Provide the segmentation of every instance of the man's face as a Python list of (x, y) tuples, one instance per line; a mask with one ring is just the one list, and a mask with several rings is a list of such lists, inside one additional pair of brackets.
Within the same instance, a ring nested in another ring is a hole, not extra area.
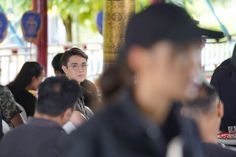
[(86, 78), (87, 74), (87, 60), (84, 58), (80, 56), (74, 55), (75, 56), (71, 56), (68, 61), (67, 66), (62, 65), (63, 70), (68, 78), (71, 79), (75, 80), (79, 83), (83, 82)]

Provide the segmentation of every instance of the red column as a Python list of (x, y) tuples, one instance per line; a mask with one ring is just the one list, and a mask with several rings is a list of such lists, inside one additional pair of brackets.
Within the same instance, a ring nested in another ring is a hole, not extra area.
[(38, 12), (39, 14), (40, 12), (42, 22), (41, 25), (41, 27), (38, 39), (36, 43), (37, 49), (37, 61), (44, 66), (46, 74), (47, 74), (47, 46), (48, 48), (47, 41), (47, 0), (32, 0), (33, 8), (33, 10)]

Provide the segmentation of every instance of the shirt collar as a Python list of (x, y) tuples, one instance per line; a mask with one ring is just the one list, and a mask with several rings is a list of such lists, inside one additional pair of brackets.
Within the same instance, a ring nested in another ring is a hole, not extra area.
[(57, 123), (51, 120), (46, 119), (42, 118), (36, 118), (30, 117), (27, 123), (27, 124), (36, 126), (47, 127), (54, 127), (63, 129), (62, 128), (58, 123)]

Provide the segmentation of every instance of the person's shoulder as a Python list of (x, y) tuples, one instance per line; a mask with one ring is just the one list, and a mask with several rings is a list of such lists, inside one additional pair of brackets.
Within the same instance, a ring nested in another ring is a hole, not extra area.
[(102, 133), (103, 130), (109, 127), (110, 119), (112, 119), (112, 116), (110, 115), (114, 115), (113, 113), (116, 107), (116, 105), (110, 104), (110, 106), (106, 106), (104, 109), (99, 112), (93, 117), (86, 122), (76, 130), (72, 132), (70, 136), (82, 136), (85, 138), (88, 137), (88, 138), (92, 136), (83, 136), (85, 135), (93, 135), (97, 134)]
[(27, 90), (21, 90), (23, 91), (19, 91), (16, 95), (16, 97), (19, 97), (17, 98), (22, 97), (23, 100), (26, 99), (29, 101), (29, 100), (33, 101), (37, 100), (36, 99), (35, 95), (31, 92)]
[(218, 66), (214, 71), (214, 73), (221, 74), (222, 74), (229, 71), (230, 69), (230, 64), (222, 64)]
[(234, 157), (236, 156), (236, 152), (228, 149), (226, 148), (224, 148), (216, 144), (212, 143), (203, 143), (205, 153), (206, 157), (213, 157), (211, 156), (218, 157), (224, 157), (222, 156), (230, 157)]
[(11, 94), (11, 92), (8, 87), (1, 85), (0, 86), (0, 94)]
[(23, 138), (24, 138), (22, 133), (26, 132), (24, 131), (27, 130), (27, 126), (28, 125), (24, 124), (20, 126), (11, 130), (6, 134), (4, 135), (1, 141), (1, 143), (5, 144), (3, 143), (15, 142), (13, 141), (22, 137)]
[(228, 77), (232, 70), (231, 66), (232, 68), (231, 64), (222, 64), (218, 66), (214, 71), (212, 76), (212, 80), (219, 80), (219, 79), (221, 80), (226, 78), (227, 75)]

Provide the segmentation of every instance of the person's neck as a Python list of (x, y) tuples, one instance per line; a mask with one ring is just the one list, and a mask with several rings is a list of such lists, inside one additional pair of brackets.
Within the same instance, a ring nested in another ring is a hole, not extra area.
[(58, 123), (59, 125), (63, 125), (62, 120), (61, 122), (60, 117), (56, 117), (58, 116), (54, 117), (50, 116), (45, 114), (43, 114), (36, 112), (33, 117), (36, 118), (44, 119), (52, 121)]
[(215, 125), (214, 121), (210, 119), (206, 119), (202, 118), (201, 119), (197, 121), (200, 131), (201, 137), (203, 142), (212, 143), (217, 143), (217, 136), (218, 130), (216, 126)]
[(149, 91), (145, 90), (142, 88), (137, 87), (134, 91), (134, 98), (137, 103), (138, 107), (145, 116), (150, 119), (156, 122), (160, 125), (164, 124), (165, 121), (168, 116), (171, 109), (171, 101), (166, 97), (157, 92)]

